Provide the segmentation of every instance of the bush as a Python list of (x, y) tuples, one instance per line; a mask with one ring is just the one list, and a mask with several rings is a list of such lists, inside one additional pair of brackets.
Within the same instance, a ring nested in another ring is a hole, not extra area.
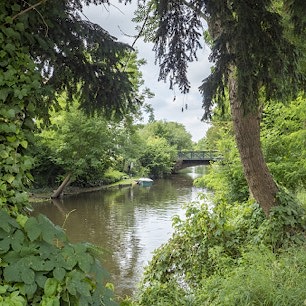
[(103, 176), (103, 180), (104, 184), (109, 184), (120, 181), (120, 180), (126, 176), (126, 174), (117, 170), (110, 168), (105, 172)]
[(18, 214), (16, 218), (11, 216), (6, 211), (0, 211), (0, 253), (1, 257), (0, 272), (0, 305), (14, 305), (18, 306), (29, 305), (40, 305), (44, 306), (51, 305), (117, 305), (112, 299), (112, 291), (104, 286), (107, 274), (93, 255), (94, 247), (85, 243), (74, 244), (69, 243), (63, 230), (52, 223), (49, 219), (40, 214), (37, 218)]
[[(299, 205), (284, 191), (280, 191), (279, 198), (282, 204), (274, 208), (269, 219), (266, 219), (260, 207), (252, 200), (242, 203), (229, 204), (218, 197), (219, 202), (213, 206), (202, 203), (192, 203), (187, 206), (185, 221), (178, 217), (174, 219), (175, 232), (171, 239), (160, 248), (156, 250), (153, 258), (146, 270), (140, 288), (138, 303), (142, 306), (150, 305), (151, 297), (155, 296), (156, 306), (160, 302), (166, 301), (164, 305), (184, 305), (187, 298), (190, 305), (301, 305), (298, 303), (286, 304), (290, 299), (290, 294), (280, 297), (282, 290), (290, 290), (291, 277), (290, 269), (298, 272), (297, 278), (302, 283), (292, 290), (299, 295), (291, 301), (300, 301), (306, 298), (302, 294), (306, 284), (306, 280), (301, 281), (304, 272), (306, 256), (302, 253), (305, 249), (305, 213)], [(281, 267), (278, 271), (279, 275), (273, 275), (274, 265), (284, 266), (286, 261), (287, 267), (283, 275)], [(178, 298), (169, 298), (174, 292), (179, 293)], [(278, 279), (278, 284), (269, 284)], [(257, 259), (262, 255), (262, 263)], [(241, 293), (237, 289), (240, 283)], [(293, 254), (295, 250), (293, 245), (296, 249), (297, 254)], [(290, 253), (293, 257), (290, 262)], [(173, 303), (167, 302), (172, 299)], [(275, 294), (273, 298), (269, 295)]]

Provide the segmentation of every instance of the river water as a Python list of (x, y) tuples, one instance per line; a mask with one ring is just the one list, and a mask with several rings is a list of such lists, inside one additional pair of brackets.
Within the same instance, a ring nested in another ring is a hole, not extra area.
[(176, 214), (184, 218), (184, 210), (183, 205), (196, 199), (198, 194), (202, 190), (193, 186), (193, 179), (202, 175), (206, 170), (205, 166), (187, 168), (169, 178), (156, 180), (151, 187), (144, 187), (138, 186), (104, 190), (89, 193), (85, 193), (67, 197), (60, 201), (35, 204), (34, 208), (35, 214), (42, 213), (46, 215), (56, 224), (63, 226), (71, 242), (87, 241), (96, 245), (104, 250), (101, 260), (104, 267), (110, 272), (112, 279), (110, 280), (115, 286), (115, 293), (121, 296), (132, 295), (140, 278), (145, 266), (152, 257), (152, 252), (168, 240), (173, 232), (172, 225), (172, 219)]

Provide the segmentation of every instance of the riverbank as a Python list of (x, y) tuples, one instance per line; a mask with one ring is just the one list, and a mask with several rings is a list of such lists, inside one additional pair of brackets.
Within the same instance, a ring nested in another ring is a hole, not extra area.
[[(79, 187), (69, 186), (66, 188), (61, 196), (62, 197), (84, 193), (97, 191), (105, 189), (118, 188), (130, 187), (136, 184), (137, 178), (127, 178), (129, 179), (124, 179), (112, 184), (93, 187)], [(29, 198), (30, 202), (40, 202), (45, 201), (51, 199), (51, 197), (54, 191), (52, 188), (44, 188), (42, 189), (35, 189), (29, 192)]]

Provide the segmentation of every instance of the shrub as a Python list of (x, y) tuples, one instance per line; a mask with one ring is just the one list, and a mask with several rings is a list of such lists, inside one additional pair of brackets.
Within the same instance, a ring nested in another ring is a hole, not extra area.
[(59, 227), (54, 225), (49, 219), (40, 214), (37, 218), (18, 214), (16, 218), (11, 216), (6, 211), (0, 211), (0, 253), (1, 257), (0, 270), (0, 305), (40, 305), (44, 306), (51, 305), (117, 305), (112, 299), (112, 291), (104, 286), (107, 274), (93, 255), (94, 249), (90, 244), (81, 243), (73, 244), (69, 243), (63, 230)]

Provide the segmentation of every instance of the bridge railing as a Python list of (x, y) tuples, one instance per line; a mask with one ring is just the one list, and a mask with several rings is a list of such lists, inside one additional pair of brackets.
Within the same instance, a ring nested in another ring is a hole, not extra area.
[(213, 150), (209, 150), (211, 151), (182, 151), (178, 152), (178, 159), (181, 160), (215, 160), (220, 159), (220, 155), (219, 151)]

